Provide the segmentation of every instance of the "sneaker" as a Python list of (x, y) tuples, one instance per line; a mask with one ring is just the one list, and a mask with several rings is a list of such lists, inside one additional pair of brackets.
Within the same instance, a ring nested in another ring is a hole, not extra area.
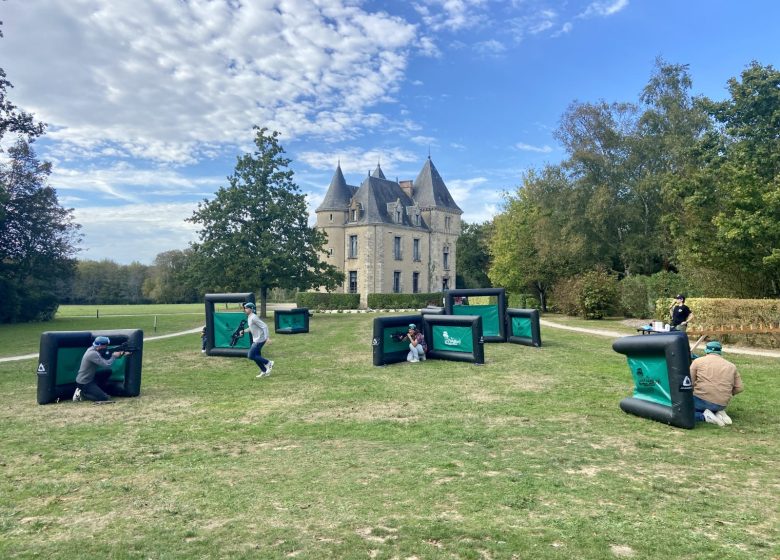
[(414, 358), (410, 360), (412, 364), (413, 363), (418, 363), (420, 360), (418, 358)]
[(721, 427), (725, 427), (725, 422), (721, 418), (717, 416), (711, 410), (707, 409), (703, 412), (704, 419), (708, 423), (716, 424)]
[(80, 388), (76, 388), (72, 398), (73, 401), (76, 402), (82, 401), (81, 389)]
[(266, 366), (266, 372), (269, 376), (271, 372), (275, 362), (273, 360), (269, 360), (268, 364)]
[(724, 422), (725, 425), (732, 425), (732, 419), (726, 414), (725, 410), (720, 410), (715, 413), (715, 416)]
[(201, 350), (202, 353), (206, 353), (206, 350), (204, 349)]

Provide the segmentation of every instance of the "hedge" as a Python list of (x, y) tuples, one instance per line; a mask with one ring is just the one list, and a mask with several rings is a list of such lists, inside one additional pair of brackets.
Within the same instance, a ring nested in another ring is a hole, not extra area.
[[(685, 302), (693, 313), (693, 319), (689, 326), (689, 330), (694, 330), (723, 327), (745, 327), (763, 325), (773, 325), (776, 329), (780, 323), (780, 300), (776, 299), (697, 298), (690, 298)], [(745, 333), (744, 334), (713, 335), (709, 338), (716, 338), (725, 343), (735, 343), (767, 348), (780, 348), (780, 333), (768, 334)], [(674, 301), (670, 298), (661, 298), (656, 301), (656, 309), (655, 318), (666, 322), (670, 320), (669, 309)]]
[(296, 295), (296, 303), (298, 307), (303, 307), (315, 310), (348, 309), (358, 309), (360, 305), (360, 294), (342, 293), (301, 292)]
[(429, 305), (442, 306), (443, 296), (442, 292), (435, 292), (433, 293), (417, 293), (411, 294), (389, 293), (376, 293), (368, 294), (367, 303), (369, 308), (376, 309), (416, 309), (423, 308)]

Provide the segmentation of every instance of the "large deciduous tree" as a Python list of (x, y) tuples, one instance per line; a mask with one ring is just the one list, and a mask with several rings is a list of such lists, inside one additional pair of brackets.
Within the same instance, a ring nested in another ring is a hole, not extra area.
[(333, 289), (343, 281), (343, 276), (336, 268), (321, 261), (318, 254), (324, 253), (325, 235), (308, 224), (308, 213), (305, 197), (293, 180), (293, 171), (288, 168), (290, 162), (278, 140), (279, 132), (255, 127), (255, 152), (239, 156), (233, 175), (228, 177), (228, 186), (220, 188), (212, 200), (204, 200), (188, 220), (201, 226), (198, 243), (193, 246), (197, 253), (201, 278), (211, 290), (260, 291), (261, 315), (265, 316), (268, 290), (276, 287), (307, 289), (320, 286)]
[(490, 265), (490, 256), (489, 243), (492, 227), (491, 221), (480, 224), (470, 224), (462, 221), (461, 233), (457, 241), (457, 267), (458, 275), (456, 287), (461, 288), (487, 288), (492, 286), (487, 273)]

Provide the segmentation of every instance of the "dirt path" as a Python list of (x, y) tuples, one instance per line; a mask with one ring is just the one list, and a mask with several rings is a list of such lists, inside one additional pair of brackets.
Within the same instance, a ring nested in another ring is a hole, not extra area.
[[(548, 327), (555, 328), (577, 332), (613, 338), (618, 338), (632, 335), (616, 331), (568, 326), (553, 322), (548, 320), (540, 319), (540, 325)], [(740, 354), (769, 357), (780, 358), (780, 351), (769, 350), (748, 348), (736, 346), (723, 346), (724, 353)]]

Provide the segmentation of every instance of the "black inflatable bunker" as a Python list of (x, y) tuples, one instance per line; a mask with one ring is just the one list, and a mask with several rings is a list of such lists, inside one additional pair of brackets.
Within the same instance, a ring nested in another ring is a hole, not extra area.
[(443, 307), (431, 306), (426, 307), (419, 310), (422, 315), (442, 315), (445, 313), (445, 309)]
[(533, 309), (523, 309), (509, 308), (506, 310), (508, 342), (513, 343), (536, 347), (541, 347), (540, 322), (539, 310)]
[(482, 315), (425, 315), (423, 322), (423, 333), (428, 346), (427, 358), (471, 362), (477, 364), (484, 364), (484, 345), (482, 321)]
[(683, 333), (646, 336), (639, 335), (620, 338), (613, 343), (613, 348), (616, 352), (626, 355), (629, 367), (635, 384), (633, 397), (623, 399), (620, 403), (620, 408), (626, 412), (685, 429), (692, 429), (695, 425), (693, 398), (693, 387), (689, 373), (690, 361), (690, 352), (687, 336)]
[(117, 358), (110, 369), (98, 370), (96, 380), (109, 395), (134, 397), (140, 395), (143, 346), (143, 331), (136, 329), (119, 330), (43, 332), (41, 336), (37, 374), (37, 403), (42, 404), (71, 399), (76, 388), (75, 380), (85, 351), (90, 347), (97, 336), (107, 336), (110, 340), (109, 350), (124, 343), (135, 349), (132, 354)]
[[(449, 290), (444, 293), (446, 315), (478, 315), (482, 317), (483, 338), (484, 342), (506, 342), (505, 318), (506, 312), (506, 296), (504, 288), (488, 288), (484, 289), (459, 289)], [(457, 304), (456, 301), (466, 301), (471, 297), (481, 297), (479, 296), (495, 298), (494, 303), (473, 305), (469, 304)]]
[(289, 334), (308, 333), (310, 317), (308, 308), (297, 308), (288, 310), (278, 310), (274, 311), (274, 323), (275, 333), (282, 334)]
[(246, 357), (251, 344), (251, 336), (247, 328), (241, 337), (239, 332), (246, 328), (246, 316), (242, 309), (232, 310), (219, 309), (219, 304), (255, 302), (254, 293), (229, 293), (225, 294), (205, 294), (205, 310), (207, 334), (206, 355), (214, 356)]
[(374, 319), (372, 344), (373, 350), (373, 365), (378, 366), (405, 361), (409, 350), (409, 342), (406, 336), (408, 331), (408, 325), (414, 323), (420, 330), (423, 322), (423, 315), (406, 315), (403, 316), (378, 317)]

